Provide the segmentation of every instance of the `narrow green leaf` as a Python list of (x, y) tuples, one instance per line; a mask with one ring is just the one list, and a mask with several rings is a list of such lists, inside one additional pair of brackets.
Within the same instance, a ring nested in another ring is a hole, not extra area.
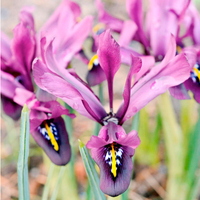
[(29, 147), (29, 131), (30, 127), (29, 122), (29, 111), (27, 105), (25, 104), (22, 110), (21, 117), (21, 121), (20, 140), (20, 146), (18, 162), (17, 168), (18, 176), (18, 180), (19, 198), (21, 200), (28, 200), (30, 199), (29, 194), (29, 189), (28, 170), (28, 165)]
[(93, 200), (93, 192), (92, 192), (90, 184), (88, 182), (87, 191), (87, 195), (86, 199), (89, 200)]
[(106, 198), (102, 191), (100, 190), (99, 185), (99, 178), (94, 166), (94, 163), (90, 155), (89, 154), (87, 149), (83, 143), (79, 140), (79, 148), (83, 161), (86, 171), (88, 178), (89, 183), (93, 192), (95, 200), (106, 200)]
[(183, 135), (179, 125), (177, 121), (170, 97), (168, 93), (165, 93), (159, 96), (159, 107), (162, 120), (163, 129), (165, 142), (167, 157), (168, 155), (168, 174), (167, 191), (166, 200), (176, 200), (180, 192), (180, 184), (181, 184), (184, 173), (184, 160), (185, 158), (183, 154), (184, 150), (183, 141)]
[(56, 200), (58, 192), (59, 192), (60, 187), (64, 173), (66, 169), (66, 167), (64, 166), (59, 168), (61, 169), (60, 170), (56, 184), (54, 188), (53, 194), (52, 195), (51, 200)]
[[(62, 191), (61, 191), (63, 198), (64, 199), (65, 199), (66, 193), (71, 197), (71, 200), (75, 200), (79, 198), (78, 195), (78, 187), (76, 178), (74, 170), (75, 155), (75, 151), (73, 139), (73, 126), (72, 119), (68, 116), (64, 115), (63, 117), (65, 122), (65, 124), (69, 137), (71, 148), (71, 157), (70, 161), (67, 165), (65, 174), (63, 176), (63, 180), (61, 185)], [(69, 113), (73, 113), (75, 112), (68, 104), (64, 103), (64, 106), (71, 112)], [(68, 185), (67, 187), (65, 186)]]
[(139, 120), (140, 112), (137, 112), (134, 117), (132, 123), (131, 130), (134, 130), (138, 131), (139, 125)]
[(102, 104), (104, 103), (103, 89), (103, 83), (102, 83), (100, 84), (99, 85), (99, 98)]
[(53, 175), (55, 165), (52, 163), (51, 162), (48, 174), (46, 183), (45, 184), (42, 196), (42, 200), (48, 200), (48, 196), (51, 184), (51, 182)]
[(200, 170), (199, 166), (200, 160), (200, 138), (200, 111), (199, 114), (199, 118), (197, 122), (194, 130), (190, 135), (188, 149), (188, 153), (186, 158), (186, 162), (185, 171), (187, 175), (186, 176), (186, 183), (189, 185), (188, 196), (195, 196), (197, 193), (197, 188), (199, 184), (200, 179), (200, 175), (198, 172), (197, 174), (199, 168), (199, 172)]

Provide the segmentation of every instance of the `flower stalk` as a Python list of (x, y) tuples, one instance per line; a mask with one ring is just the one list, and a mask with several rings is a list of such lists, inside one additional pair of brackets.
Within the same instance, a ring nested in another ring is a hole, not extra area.
[(171, 101), (168, 93), (165, 93), (160, 96), (159, 103), (159, 107), (162, 119), (166, 149), (168, 160), (168, 174), (167, 191), (167, 195), (165, 199), (168, 200), (173, 200), (177, 199), (177, 194), (178, 196), (182, 179), (184, 164), (183, 148), (183, 135), (180, 127), (177, 121)]

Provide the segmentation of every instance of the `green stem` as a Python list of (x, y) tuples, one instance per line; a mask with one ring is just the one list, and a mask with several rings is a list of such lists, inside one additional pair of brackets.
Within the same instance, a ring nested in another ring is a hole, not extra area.
[[(66, 167), (60, 167), (60, 170), (56, 184), (54, 188), (54, 190), (52, 194), (51, 200), (56, 200), (58, 192), (59, 192), (60, 186), (61, 185), (63, 176), (66, 169)], [(67, 192), (66, 194), (68, 194)]]
[(48, 174), (46, 183), (45, 184), (42, 196), (42, 200), (48, 200), (48, 196), (49, 192), (52, 179), (53, 175), (53, 173), (55, 165), (52, 163), (51, 162)]
[(171, 101), (169, 97), (168, 93), (167, 93), (160, 95), (159, 103), (159, 107), (162, 119), (166, 149), (168, 160), (168, 176), (167, 189), (167, 193), (166, 200), (177, 200), (177, 196), (179, 196), (180, 190), (180, 186), (182, 181), (182, 177), (184, 172), (184, 157), (182, 152), (184, 147), (183, 144), (183, 137), (182, 132), (177, 122), (177, 121), (172, 105)]
[[(65, 115), (66, 116), (63, 116), (68, 134), (71, 147), (71, 159), (69, 163), (67, 164), (65, 173), (62, 178), (63, 178), (62, 185), (61, 184), (62, 189), (62, 193), (63, 199), (66, 199), (66, 195), (67, 193), (70, 198), (70, 200), (75, 200), (79, 199), (78, 192), (78, 188), (75, 174), (74, 169), (74, 164), (75, 154), (73, 142), (73, 128), (72, 119), (69, 117)], [(73, 113), (74, 111), (70, 106), (65, 103), (65, 107), (71, 112), (69, 113)]]

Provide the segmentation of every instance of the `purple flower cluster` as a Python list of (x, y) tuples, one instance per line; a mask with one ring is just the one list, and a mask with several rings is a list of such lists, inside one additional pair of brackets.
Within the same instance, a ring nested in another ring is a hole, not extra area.
[[(100, 187), (103, 192), (111, 196), (116, 196), (124, 192), (129, 186), (133, 166), (132, 157), (140, 142), (137, 131), (133, 130), (127, 135), (122, 126), (124, 122), (132, 117), (147, 104), (156, 97), (169, 89), (171, 94), (178, 99), (189, 99), (188, 90), (193, 92), (195, 100), (200, 104), (200, 46), (200, 18), (198, 12), (189, 0), (168, 1), (150, 0), (145, 22), (142, 7), (142, 1), (132, 0), (126, 0), (126, 6), (130, 19), (123, 21), (112, 16), (106, 12), (101, 1), (95, 0), (99, 13), (99, 24), (92, 29), (93, 23), (93, 16), (88, 16), (80, 20), (81, 9), (77, 4), (69, 0), (63, 0), (54, 13), (37, 33), (34, 28), (34, 22), (31, 9), (26, 7), (20, 13), (20, 22), (15, 28), (12, 42), (1, 32), (1, 84), (1, 94), (4, 112), (14, 119), (19, 119), (22, 106), (26, 103), (30, 111), (30, 132), (37, 143), (41, 146), (52, 161), (58, 165), (64, 165), (69, 162), (71, 154), (67, 131), (61, 115), (67, 115), (74, 119), (75, 114), (70, 114), (68, 110), (59, 104), (55, 99), (60, 98), (80, 114), (102, 125), (98, 136), (92, 136), (86, 145), (91, 151), (92, 157), (100, 168)], [(113, 111), (113, 87), (115, 75), (122, 63), (130, 66), (123, 92), (123, 101), (115, 114)], [(92, 90), (91, 86), (97, 85), (107, 80), (110, 111), (107, 113), (99, 99)], [(74, 69), (70, 67), (70, 62), (74, 56), (80, 59), (83, 63), (88, 64), (89, 70), (87, 75), (86, 82), (80, 78)], [(91, 50), (96, 55), (89, 61), (82, 47), (83, 43), (92, 32), (93, 45)], [(129, 44), (133, 41), (137, 41), (145, 48), (143, 53), (136, 52)], [(192, 38), (193, 46), (186, 47), (183, 40), (188, 37)], [(119, 36), (118, 44), (113, 38), (111, 32), (117, 32)], [(39, 88), (34, 92), (34, 81)], [(180, 30), (183, 25), (185, 32), (181, 35)]]

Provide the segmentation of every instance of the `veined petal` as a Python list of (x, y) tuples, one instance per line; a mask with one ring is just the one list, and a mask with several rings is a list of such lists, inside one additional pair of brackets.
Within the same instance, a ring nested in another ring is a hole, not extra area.
[(194, 98), (197, 102), (198, 103), (200, 104), (200, 85), (198, 83), (194, 83), (190, 77), (189, 79), (184, 82), (184, 85), (186, 89), (191, 91), (193, 94)]
[(91, 149), (91, 153), (92, 157), (100, 168), (100, 189), (105, 193), (111, 196), (117, 196), (125, 191), (128, 187), (130, 182), (133, 165), (131, 157), (134, 155), (135, 149), (141, 143), (138, 137), (136, 131), (133, 131), (127, 135), (122, 127), (110, 121), (107, 125), (101, 128), (99, 136), (92, 136), (90, 141), (88, 142), (86, 146)]
[(108, 84), (109, 96), (110, 107), (112, 110), (113, 106), (113, 81), (115, 73), (117, 72), (119, 68), (121, 63), (120, 48), (118, 44), (116, 42), (112, 37), (109, 30), (108, 30), (104, 32), (99, 36), (99, 48), (97, 52), (98, 59), (101, 67), (104, 71), (106, 75)]
[[(71, 155), (71, 151), (68, 136), (68, 134), (66, 130), (64, 121), (62, 117), (58, 117), (51, 120), (44, 120), (42, 125), (42, 123), (39, 124), (38, 128), (33, 131), (31, 131), (31, 133), (33, 137), (40, 147), (42, 147), (45, 152), (52, 162), (57, 165), (65, 165), (69, 162)], [(30, 112), (30, 124), (34, 123), (35, 125), (40, 120), (38, 117), (38, 119), (32, 116), (35, 116), (34, 112), (38, 112), (34, 110)]]
[(1, 95), (1, 98), (3, 110), (4, 111), (6, 115), (10, 116), (13, 120), (18, 120), (20, 118), (21, 114), (22, 106), (19, 105), (15, 103), (12, 99), (8, 98), (3, 95)]
[(190, 99), (190, 97), (184, 85), (185, 84), (179, 84), (181, 85), (174, 86), (169, 88), (169, 91), (172, 96), (177, 99), (183, 100), (184, 99)]

